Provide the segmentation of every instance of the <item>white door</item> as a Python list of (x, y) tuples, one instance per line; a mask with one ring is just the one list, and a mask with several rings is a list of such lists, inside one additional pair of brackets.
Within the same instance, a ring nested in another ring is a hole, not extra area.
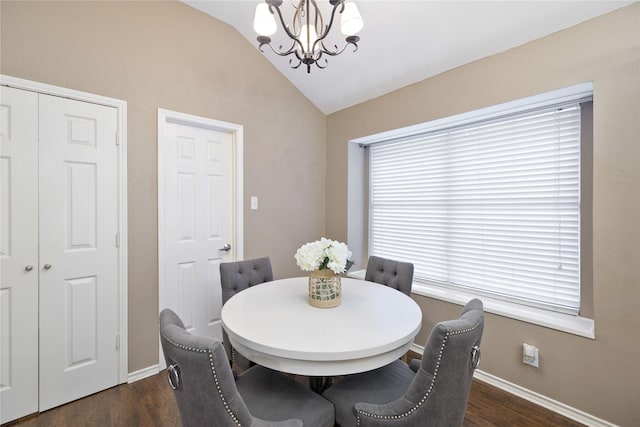
[(118, 169), (117, 114), (115, 108), (40, 94), (39, 192), (40, 234), (40, 333), (39, 338), (40, 366), (40, 411), (44, 410), (118, 384), (119, 337), (118, 310)]
[(158, 127), (163, 134), (159, 136), (159, 246), (160, 308), (170, 307), (180, 316), (188, 330), (195, 334), (222, 338), (220, 317), (221, 305), (221, 291), (219, 273), (219, 262), (232, 260), (237, 252), (234, 228), (234, 169), (233, 156), (234, 132), (167, 120)]
[(38, 260), (38, 152), (38, 128), (33, 124), (38, 112), (38, 97), (36, 93), (10, 88), (2, 87), (0, 113), (0, 214), (1, 218), (0, 241), (1, 276), (0, 283), (0, 424), (37, 411), (38, 407)]

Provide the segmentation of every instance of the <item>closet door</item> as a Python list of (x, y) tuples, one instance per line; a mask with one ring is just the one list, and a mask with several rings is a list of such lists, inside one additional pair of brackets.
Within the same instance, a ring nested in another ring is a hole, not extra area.
[(0, 263), (0, 424), (37, 411), (38, 407), (38, 250), (38, 136), (37, 131), (38, 101), (37, 94), (27, 91), (1, 87), (0, 124), (1, 143), (0, 150)]
[(118, 175), (117, 114), (114, 108), (40, 94), (39, 111), (40, 118), (39, 169), (40, 275), (40, 333), (39, 338), (40, 366), (40, 411), (59, 405), (116, 385), (118, 381), (118, 267), (117, 235), (118, 231)]

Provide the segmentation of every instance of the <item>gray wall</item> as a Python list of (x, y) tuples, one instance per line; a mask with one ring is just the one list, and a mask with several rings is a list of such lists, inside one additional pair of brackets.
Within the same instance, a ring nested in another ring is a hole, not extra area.
[[(593, 262), (585, 266), (593, 274), (593, 306), (596, 339), (592, 340), (495, 315), (488, 315), (482, 347), (482, 370), (588, 413), (623, 426), (640, 426), (640, 283), (640, 21), (640, 4), (636, 3), (612, 13), (508, 51), (471, 63), (364, 103), (328, 116), (327, 163), (332, 167), (325, 186), (333, 190), (327, 193), (327, 233), (341, 240), (358, 233), (347, 229), (347, 166), (348, 140), (481, 108), (588, 81), (594, 82), (593, 227)], [(423, 309), (423, 327), (415, 342), (423, 345), (434, 322), (456, 316), (461, 307), (420, 296), (413, 296)], [(522, 342), (532, 343), (540, 348), (540, 369), (522, 365)]]
[[(0, 4), (1, 24), (1, 73), (7, 75), (125, 100), (128, 104), (129, 342), (129, 373), (158, 363), (157, 170), (157, 109), (162, 108), (244, 125), (244, 186), (245, 258), (271, 255), (275, 276), (300, 275), (293, 256), (300, 244), (322, 237), (325, 223), (324, 200), (326, 117), (296, 89), (245, 39), (229, 26), (179, 2), (15, 2), (3, 0)], [(249, 210), (251, 194), (260, 197), (259, 210)]]

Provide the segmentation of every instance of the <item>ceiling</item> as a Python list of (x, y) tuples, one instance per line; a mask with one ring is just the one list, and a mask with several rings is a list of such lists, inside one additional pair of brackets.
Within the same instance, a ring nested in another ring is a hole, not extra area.
[[(595, 0), (545, 1), (506, 1), (356, 0), (364, 22), (357, 53), (349, 46), (345, 52), (335, 57), (329, 57), (327, 66), (324, 70), (313, 66), (309, 75), (303, 65), (297, 69), (290, 68), (289, 59), (278, 56), (266, 48), (263, 55), (312, 102), (326, 115), (395, 90), (478, 59), (504, 51), (630, 4), (635, 1)], [(187, 4), (233, 26), (257, 48), (256, 35), (252, 27), (255, 7), (261, 0), (182, 0)], [(272, 38), (274, 46), (289, 46), (280, 27)], [(336, 44), (341, 48), (344, 44), (338, 21), (335, 30), (340, 37), (329, 40), (328, 47)], [(284, 0), (282, 11), (293, 11), (290, 0)], [(320, 0), (326, 12), (322, 15), (330, 16), (328, 1)]]

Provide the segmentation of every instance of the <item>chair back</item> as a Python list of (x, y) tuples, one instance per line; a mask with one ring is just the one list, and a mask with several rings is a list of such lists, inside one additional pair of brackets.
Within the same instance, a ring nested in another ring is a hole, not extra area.
[[(220, 274), (222, 293), (222, 301), (223, 305), (233, 296), (239, 292), (252, 286), (271, 281), (273, 280), (273, 273), (269, 256), (260, 258), (232, 262), (220, 263)], [(230, 344), (228, 335), (223, 328), (223, 345), (231, 365), (235, 365), (242, 370), (246, 370), (254, 364), (241, 355), (237, 354)]]
[(382, 284), (391, 287), (400, 291), (407, 295), (411, 294), (414, 267), (412, 263), (396, 261), (375, 256), (370, 256), (368, 260), (365, 276), (365, 280)]
[[(479, 348), (484, 326), (483, 304), (479, 299), (473, 299), (466, 304), (458, 319), (441, 322), (435, 325), (427, 341), (420, 366), (407, 391), (401, 399), (406, 410), (403, 416), (403, 427), (423, 427), (462, 426), (474, 371), (479, 363), (480, 353)], [(383, 421), (364, 414), (362, 404), (355, 404), (356, 415), (360, 426), (369, 426), (386, 425)]]
[(190, 335), (180, 318), (171, 309), (164, 309), (160, 314), (160, 329), (161, 343), (168, 368), (167, 373), (169, 382), (174, 391), (182, 422), (183, 427), (211, 425), (222, 427), (230, 427), (240, 425), (251, 425), (254, 421), (236, 387), (235, 380), (222, 345), (214, 338)]
[(224, 304), (230, 298), (239, 292), (252, 286), (273, 280), (273, 274), (269, 256), (248, 260), (220, 263), (220, 275), (222, 291), (222, 303)]

